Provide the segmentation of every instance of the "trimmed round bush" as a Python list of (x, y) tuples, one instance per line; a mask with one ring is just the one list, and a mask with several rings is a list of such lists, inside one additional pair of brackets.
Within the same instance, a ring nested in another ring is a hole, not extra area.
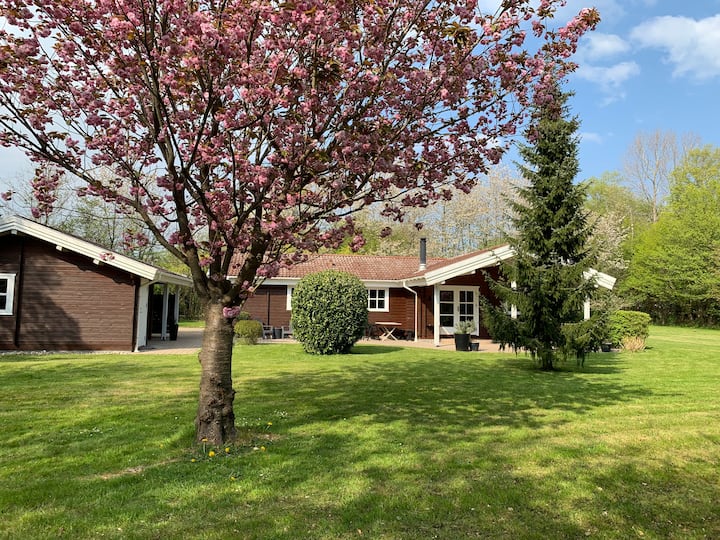
[(292, 316), (293, 336), (302, 344), (305, 351), (314, 354), (347, 354), (354, 344), (363, 337), (368, 324), (367, 293), (365, 286), (358, 278), (348, 273), (333, 270), (329, 270), (308, 275), (299, 281), (293, 292), (292, 301)]
[(263, 330), (261, 322), (256, 320), (240, 319), (234, 324), (234, 332), (237, 337), (239, 342), (244, 344), (253, 345), (257, 344), (257, 341), (263, 336)]
[(634, 311), (619, 310), (609, 315), (608, 326), (609, 340), (615, 345), (622, 345), (624, 340), (628, 338), (640, 338), (643, 342), (649, 336), (649, 325), (651, 321), (650, 315), (644, 312)]

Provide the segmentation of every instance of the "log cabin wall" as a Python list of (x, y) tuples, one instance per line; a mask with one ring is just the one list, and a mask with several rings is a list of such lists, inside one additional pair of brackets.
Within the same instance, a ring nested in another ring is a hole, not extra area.
[(396, 332), (399, 335), (410, 332), (414, 333), (415, 323), (414, 319), (415, 299), (413, 294), (403, 288), (389, 288), (388, 311), (370, 311), (368, 314), (369, 323), (374, 324), (378, 322), (396, 322), (401, 324)]
[[(286, 326), (290, 324), (291, 313), (287, 308), (287, 285), (262, 285), (246, 302), (242, 310), (249, 312), (252, 318), (274, 327)], [(387, 321), (401, 323), (398, 329), (406, 333), (415, 331), (415, 296), (407, 289), (394, 287), (389, 289), (389, 311), (372, 311), (368, 313), (370, 324)], [(433, 339), (433, 286), (413, 288), (418, 294), (418, 337), (422, 339)], [(475, 289), (482, 295), (495, 301), (483, 270), (476, 273), (447, 280), (447, 286), (467, 286)], [(480, 337), (489, 337), (481, 323), (478, 328)], [(498, 273), (498, 268), (491, 268), (486, 271), (496, 279)]]
[(262, 285), (256, 289), (255, 293), (247, 299), (243, 307), (243, 311), (249, 312), (252, 318), (260, 321), (264, 324), (276, 327), (286, 326), (290, 324), (290, 319), (291, 313), (287, 308), (287, 287), (284, 285)]
[(0, 349), (10, 350), (17, 349), (14, 343), (17, 318), (17, 309), (19, 292), (19, 281), (18, 276), (21, 270), (22, 254), (22, 243), (20, 238), (16, 236), (8, 236), (4, 237), (0, 237), (0, 273), (15, 275), (15, 282), (14, 286), (15, 290), (12, 311), (12, 315), (0, 315)]
[[(287, 308), (287, 287), (283, 285), (261, 285), (255, 292), (244, 304), (243, 310), (249, 313), (253, 319), (259, 320), (264, 324), (275, 327), (286, 326), (290, 324), (291, 312)], [(405, 289), (389, 288), (389, 310), (380, 312), (368, 312), (370, 324), (380, 321), (390, 321), (402, 323), (400, 329), (406, 331), (414, 331), (414, 296)]]
[(14, 264), (17, 271), (14, 316), (0, 318), (0, 348), (26, 350), (133, 350), (135, 303), (136, 278), (128, 273), (101, 264), (97, 265), (85, 257), (65, 251), (58, 251), (54, 246), (33, 238), (9, 235), (0, 238), (3, 269)]

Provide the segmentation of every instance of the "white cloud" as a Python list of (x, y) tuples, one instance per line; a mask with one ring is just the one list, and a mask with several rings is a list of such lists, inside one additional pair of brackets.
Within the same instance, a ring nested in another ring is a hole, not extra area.
[(625, 99), (626, 94), (623, 88), (624, 83), (633, 77), (639, 75), (640, 71), (640, 67), (635, 62), (627, 61), (608, 66), (596, 66), (582, 63), (574, 75), (591, 83), (595, 83), (604, 96), (601, 102), (601, 106), (605, 106)]
[(605, 91), (609, 91), (618, 89), (629, 79), (640, 74), (640, 68), (638, 64), (632, 61), (625, 61), (609, 66), (605, 66), (581, 65), (576, 72), (577, 76), (591, 82), (597, 83)]
[(578, 55), (581, 60), (585, 59), (592, 61), (616, 56), (629, 51), (630, 46), (627, 42), (617, 35), (592, 32), (585, 35), (580, 44), (578, 51)]
[(698, 79), (705, 79), (720, 76), (720, 56), (718, 52), (720, 48), (720, 14), (705, 19), (695, 20), (687, 17), (673, 16), (666, 16), (653, 18), (635, 27), (630, 34), (631, 38), (642, 47), (662, 49), (665, 53), (667, 61), (674, 66), (673, 75), (678, 76), (689, 75)]
[(597, 144), (602, 144), (604, 141), (604, 137), (600, 134), (592, 132), (581, 132), (580, 137), (582, 142), (591, 142)]

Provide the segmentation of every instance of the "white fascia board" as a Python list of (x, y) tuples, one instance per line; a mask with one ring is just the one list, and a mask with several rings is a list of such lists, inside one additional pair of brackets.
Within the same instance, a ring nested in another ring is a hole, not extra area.
[[(402, 288), (402, 280), (365, 280), (361, 279), (361, 282), (368, 288)], [(280, 277), (281, 278), (276, 277), (272, 278), (266, 278), (261, 285), (288, 286), (295, 286), (299, 282), (301, 278)]]
[(389, 288), (402, 288), (402, 282), (397, 280), (365, 280), (361, 279), (362, 283), (368, 288), (378, 289)]
[[(473, 257), (468, 258), (453, 264), (430, 271), (425, 274), (425, 285), (434, 285), (448, 280), (457, 277), (471, 273), (476, 270), (497, 265), (502, 261), (512, 258), (515, 254), (514, 250), (508, 245), (491, 250), (485, 251)], [(414, 280), (408, 280), (409, 283)]]
[(594, 279), (596, 284), (609, 290), (613, 289), (616, 282), (616, 278), (607, 274), (603, 273), (591, 268), (587, 271), (583, 273), (584, 279), (590, 280)]
[[(278, 286), (295, 286), (300, 280), (300, 278), (282, 277), (280, 278), (274, 277), (272, 278), (266, 278), (261, 282), (259, 286), (267, 285)], [(237, 276), (233, 276), (228, 278), (232, 281), (237, 280)]]
[(152, 281), (184, 286), (192, 286), (192, 280), (187, 277), (160, 269), (115, 252), (108, 250), (96, 245), (32, 221), (15, 216), (0, 220), (0, 233), (9, 231), (13, 233), (18, 232), (52, 244), (58, 247), (87, 257), (99, 264), (111, 266)]

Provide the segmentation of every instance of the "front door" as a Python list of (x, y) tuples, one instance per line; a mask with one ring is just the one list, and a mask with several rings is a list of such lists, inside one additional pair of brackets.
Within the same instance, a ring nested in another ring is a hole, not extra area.
[(470, 320), (474, 321), (477, 328), (477, 293), (475, 289), (469, 289), (461, 287), (442, 287), (439, 292), (440, 333), (444, 335), (453, 334), (455, 329), (455, 325), (460, 321)]

